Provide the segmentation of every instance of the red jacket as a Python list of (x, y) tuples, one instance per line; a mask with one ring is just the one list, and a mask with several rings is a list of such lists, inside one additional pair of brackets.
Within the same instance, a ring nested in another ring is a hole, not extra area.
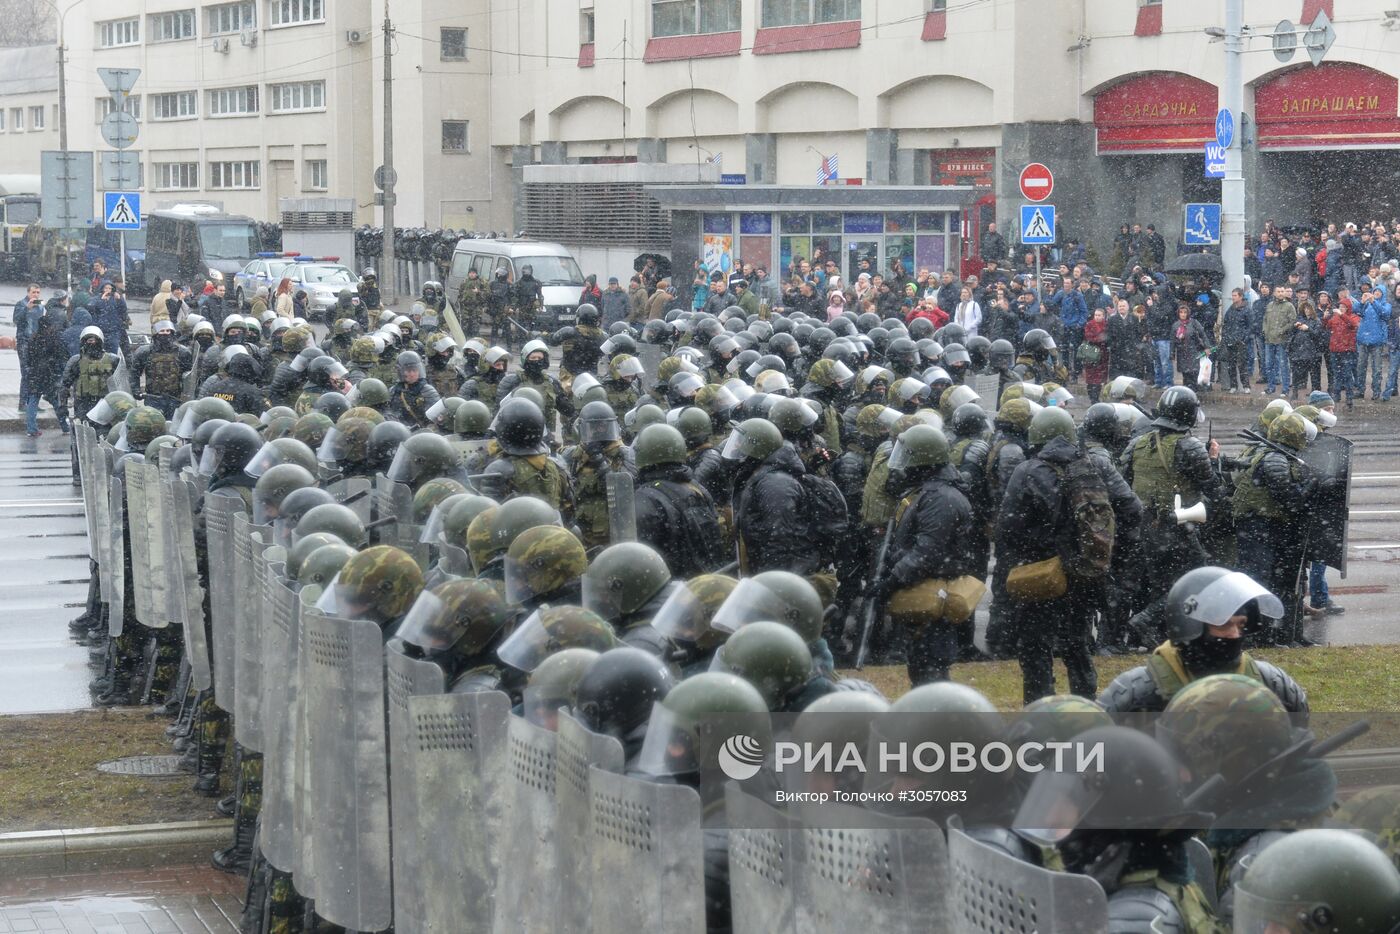
[(1352, 309), (1351, 303), (1344, 299), (1338, 309), (1326, 317), (1323, 323), (1330, 332), (1329, 347), (1330, 352), (1355, 352), (1357, 345), (1357, 333), (1361, 319)]
[(949, 320), (949, 315), (937, 306), (933, 306), (922, 309), (917, 309), (910, 312), (907, 317), (906, 324), (911, 324), (916, 318), (925, 318), (933, 322), (935, 330), (944, 326)]

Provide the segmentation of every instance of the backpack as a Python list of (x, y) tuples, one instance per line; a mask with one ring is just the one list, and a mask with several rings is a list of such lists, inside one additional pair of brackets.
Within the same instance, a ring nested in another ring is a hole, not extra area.
[(1099, 579), (1107, 574), (1111, 565), (1116, 526), (1116, 520), (1106, 485), (1088, 457), (1079, 457), (1063, 468), (1054, 468), (1058, 477), (1066, 523), (1058, 550), (1065, 573), (1073, 579)]
[(804, 473), (798, 478), (803, 490), (805, 500), (803, 518), (807, 524), (806, 539), (816, 551), (823, 564), (835, 561), (847, 532), (848, 513), (845, 501), (837, 486), (830, 479), (811, 473)]

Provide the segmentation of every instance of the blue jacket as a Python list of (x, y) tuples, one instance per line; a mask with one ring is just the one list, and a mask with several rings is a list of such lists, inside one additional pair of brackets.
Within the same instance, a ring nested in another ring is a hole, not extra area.
[(122, 345), (121, 337), (128, 325), (127, 305), (124, 299), (114, 297), (106, 299), (96, 299), (90, 307), (95, 324), (103, 331), (105, 346), (114, 349)]
[(1250, 309), (1250, 333), (1252, 337), (1262, 338), (1264, 317), (1268, 306), (1272, 300), (1272, 296), (1265, 296), (1261, 295), (1252, 305)]
[(43, 303), (31, 314), (26, 296), (17, 301), (12, 312), (12, 320), (15, 327), (17, 344), (22, 345), (27, 343), (37, 329), (38, 323), (43, 313)]
[(81, 331), (93, 323), (92, 317), (86, 307), (78, 307), (73, 310), (70, 319), (70, 325), (62, 332), (61, 337), (68, 351), (70, 357), (80, 352), (80, 339)]
[(1391, 317), (1391, 305), (1383, 299), (1361, 302), (1360, 311), (1361, 321), (1357, 333), (1357, 344), (1372, 346), (1386, 344), (1388, 324)]
[(1076, 288), (1065, 292), (1056, 293), (1057, 302), (1052, 299), (1049, 303), (1057, 305), (1061, 323), (1067, 329), (1082, 329), (1088, 320), (1088, 307), (1084, 297)]
[(1251, 309), (1247, 306), (1236, 307), (1232, 304), (1225, 309), (1224, 316), (1221, 326), (1221, 338), (1223, 345), (1244, 344), (1251, 337)]

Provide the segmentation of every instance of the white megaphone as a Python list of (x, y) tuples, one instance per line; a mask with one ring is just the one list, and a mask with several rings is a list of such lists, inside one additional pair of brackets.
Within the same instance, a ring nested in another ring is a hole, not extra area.
[(1206, 506), (1203, 501), (1189, 507), (1183, 508), (1180, 495), (1176, 493), (1174, 504), (1174, 513), (1178, 524), (1197, 523), (1205, 523), (1207, 516)]

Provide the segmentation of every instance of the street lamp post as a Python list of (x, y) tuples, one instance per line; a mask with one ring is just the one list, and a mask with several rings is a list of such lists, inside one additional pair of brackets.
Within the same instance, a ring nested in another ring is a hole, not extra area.
[(51, 0), (41, 0), (57, 13), (58, 19), (57, 73), (59, 88), (59, 117), (60, 149), (66, 153), (68, 149), (65, 62), (67, 50), (64, 37), (64, 24), (67, 14), (83, 0), (75, 0), (62, 10)]

